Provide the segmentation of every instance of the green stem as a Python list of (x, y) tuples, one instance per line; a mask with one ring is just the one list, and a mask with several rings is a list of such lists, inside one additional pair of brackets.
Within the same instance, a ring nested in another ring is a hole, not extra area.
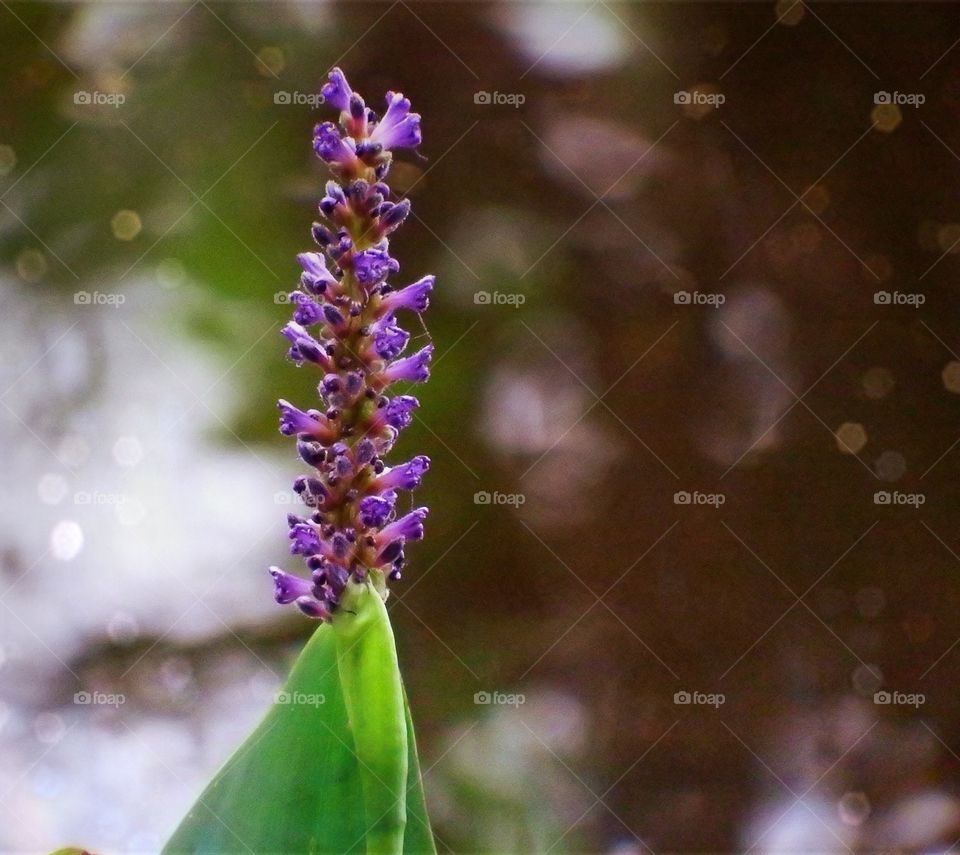
[(367, 830), (366, 855), (398, 855), (402, 854), (406, 813), (406, 785), (408, 770), (408, 744), (403, 691), (393, 633), (383, 599), (370, 582), (357, 583), (351, 581), (344, 592), (332, 624), (336, 639), (338, 667), (357, 758), (359, 762)]

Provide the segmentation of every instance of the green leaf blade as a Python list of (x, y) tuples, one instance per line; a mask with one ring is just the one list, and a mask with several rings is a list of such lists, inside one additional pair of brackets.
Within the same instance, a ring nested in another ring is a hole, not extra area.
[[(283, 692), (258, 727), (216, 775), (165, 846), (164, 855), (223, 855), (227, 853), (339, 855), (368, 853), (368, 815), (356, 745), (349, 720), (337, 653), (337, 634), (329, 624), (319, 626), (294, 665)], [(397, 843), (407, 855), (436, 855), (427, 816), (412, 725), (394, 654), (392, 664), (400, 690), (405, 741), (395, 762), (403, 764), (406, 794), (401, 836)], [(381, 649), (384, 639), (380, 634), (371, 650)], [(357, 653), (363, 656), (366, 640), (360, 639)]]

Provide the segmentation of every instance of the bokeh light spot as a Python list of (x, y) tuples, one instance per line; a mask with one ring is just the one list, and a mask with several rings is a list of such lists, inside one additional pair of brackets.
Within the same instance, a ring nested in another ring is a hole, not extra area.
[(111, 220), (111, 229), (115, 238), (124, 241), (132, 241), (139, 235), (142, 230), (142, 223), (139, 214), (132, 210), (123, 209), (117, 212)]
[(805, 10), (804, 3), (799, 0), (779, 0), (774, 8), (778, 23), (787, 26), (795, 26), (801, 22), (805, 15)]
[(286, 58), (283, 50), (276, 46), (264, 46), (257, 54), (257, 61), (256, 65), (257, 69), (262, 76), (272, 77), (281, 73), (286, 67)]
[(23, 281), (32, 283), (40, 281), (46, 274), (48, 270), (48, 264), (45, 255), (38, 250), (30, 248), (20, 252), (16, 260), (16, 267), (18, 275)]
[(137, 465), (142, 460), (143, 454), (143, 450), (140, 442), (136, 437), (130, 436), (122, 436), (115, 441), (112, 452), (115, 461), (122, 466), (132, 467)]
[(70, 520), (62, 520), (55, 525), (50, 534), (50, 551), (54, 558), (63, 561), (69, 561), (75, 558), (82, 549), (84, 541), (83, 530), (77, 522)]
[(902, 120), (902, 114), (898, 104), (876, 104), (871, 111), (871, 119), (875, 124), (875, 129), (881, 132), (889, 133), (896, 129), (900, 124)]
[(943, 383), (947, 391), (960, 395), (960, 361), (953, 360), (947, 363), (942, 372), (942, 377)]
[(861, 383), (865, 396), (873, 400), (879, 400), (887, 396), (894, 389), (895, 381), (893, 373), (887, 368), (876, 366), (867, 370), (861, 379)]
[(843, 453), (850, 454), (856, 454), (860, 452), (867, 443), (867, 434), (863, 424), (851, 422), (845, 422), (836, 431), (835, 436), (838, 449)]
[(843, 824), (854, 827), (859, 826), (866, 820), (870, 813), (871, 807), (869, 800), (863, 792), (857, 791), (851, 791), (844, 794), (839, 800), (837, 806), (839, 816)]
[(53, 505), (59, 504), (65, 497), (68, 490), (68, 484), (63, 476), (53, 473), (46, 473), (38, 480), (37, 491), (40, 499), (44, 504)]
[(900, 479), (907, 472), (907, 463), (905, 458), (901, 453), (894, 451), (884, 451), (876, 461), (876, 473), (883, 480), (892, 482)]

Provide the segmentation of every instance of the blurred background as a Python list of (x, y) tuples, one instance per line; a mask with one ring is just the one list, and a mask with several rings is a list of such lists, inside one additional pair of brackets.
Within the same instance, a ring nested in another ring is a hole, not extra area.
[(424, 116), (424, 160), (402, 155), (391, 175), (398, 192), (411, 188), (415, 214), (393, 242), (407, 282), (433, 271), (439, 282), (426, 322), (438, 349), (433, 376), (397, 456), (424, 451), (434, 463), (419, 497), (432, 508), (427, 535), (390, 600), (441, 852), (949, 852), (960, 843), (960, 516), (960, 314), (960, 27), (950, 4), (832, 3), (236, 2), (41, 4), (0, 0), (0, 405), (0, 851), (32, 854), (71, 842), (105, 853), (155, 853), (218, 766), (260, 718), (313, 625), (273, 603), (266, 566), (286, 563), (285, 517), (298, 464), (291, 443), (276, 434), (276, 397), (310, 403), (312, 381), (285, 361), (280, 330), (326, 174), (309, 149), (319, 83), (335, 63), (376, 108), (385, 89), (401, 89)]

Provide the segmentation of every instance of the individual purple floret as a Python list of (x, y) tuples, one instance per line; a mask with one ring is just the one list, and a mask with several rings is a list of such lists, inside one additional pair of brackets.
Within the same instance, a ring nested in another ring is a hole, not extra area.
[(304, 614), (320, 620), (331, 620), (347, 582), (379, 574), (398, 581), (405, 559), (405, 544), (423, 538), (426, 507), (397, 515), (398, 490), (410, 491), (418, 487), (431, 462), (422, 454), (391, 468), (384, 461), (400, 431), (409, 425), (420, 402), (410, 395), (387, 395), (392, 383), (427, 381), (433, 348), (429, 344), (412, 354), (402, 357), (411, 336), (397, 322), (396, 313), (426, 311), (435, 279), (431, 274), (396, 291), (386, 280), (400, 269), (389, 250), (389, 236), (404, 223), (410, 211), (410, 201), (396, 199), (385, 181), (395, 148), (416, 148), (421, 142), (420, 115), (410, 112), (410, 102), (401, 93), (387, 93), (387, 109), (380, 120), (351, 87), (340, 69), (334, 68), (320, 91), (325, 101), (339, 112), (338, 123), (324, 122), (314, 128), (313, 148), (318, 157), (327, 163), (335, 180), (328, 182), (319, 209), (323, 222), (313, 223), (312, 235), (320, 250), (297, 255), (302, 270), (298, 289), (289, 295), (294, 317), (281, 331), (289, 344), (288, 357), (298, 365), (315, 366), (320, 407), (303, 410), (284, 400), (279, 401), (281, 433), (297, 438), (297, 454), (313, 471), (294, 480), (293, 489), (305, 506), (302, 516), (288, 515), (290, 553), (303, 558), (309, 579), (271, 567), (277, 603), (295, 603)]

